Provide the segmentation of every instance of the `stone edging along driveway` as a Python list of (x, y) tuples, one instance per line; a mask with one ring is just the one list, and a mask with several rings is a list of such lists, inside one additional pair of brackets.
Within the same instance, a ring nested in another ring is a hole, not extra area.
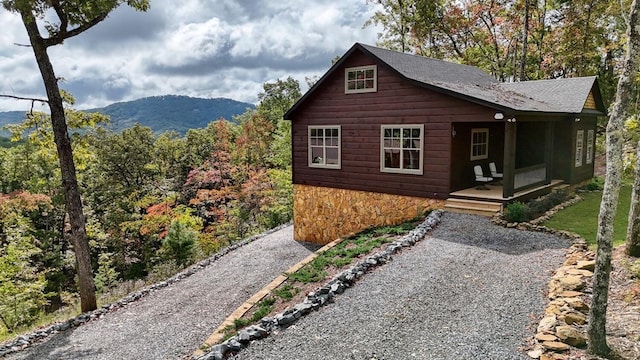
[(0, 357), (23, 350), (46, 339), (54, 334), (80, 326), (93, 320), (98, 319), (108, 313), (122, 308), (129, 304), (137, 301), (154, 292), (176, 283), (200, 271), (219, 259), (232, 251), (248, 244), (263, 237), (278, 231), (292, 224), (289, 222), (260, 234), (250, 237), (240, 242), (231, 245), (221, 250), (214, 255), (197, 263), (166, 280), (149, 286), (130, 294), (118, 301), (113, 303), (104, 305), (94, 311), (81, 314), (75, 317), (62, 322), (52, 324), (31, 333), (18, 336), (17, 338), (0, 345)]
[(410, 232), (399, 240), (388, 245), (385, 249), (362, 260), (352, 267), (336, 275), (326, 284), (316, 289), (316, 291), (308, 294), (302, 302), (271, 318), (267, 317), (263, 318), (259, 325), (253, 325), (239, 331), (237, 335), (230, 338), (220, 344), (213, 346), (201, 355), (196, 355), (191, 359), (204, 360), (221, 360), (231, 353), (235, 353), (243, 349), (252, 341), (267, 337), (273, 331), (288, 327), (304, 316), (331, 302), (334, 296), (342, 293), (366, 273), (391, 260), (394, 254), (398, 252), (404, 247), (411, 247), (424, 238), (431, 229), (440, 222), (443, 211), (437, 210), (430, 213), (425, 220)]

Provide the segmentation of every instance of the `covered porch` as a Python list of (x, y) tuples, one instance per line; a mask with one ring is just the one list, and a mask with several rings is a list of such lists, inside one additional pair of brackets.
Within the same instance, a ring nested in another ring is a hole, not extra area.
[[(523, 116), (517, 120), (514, 116), (506, 116), (506, 119), (493, 122), (461, 123), (452, 123), (450, 197), (487, 199), (507, 203), (551, 187), (560, 182), (573, 183), (567, 173), (573, 169), (572, 137), (574, 123), (573, 119), (562, 117), (553, 117)], [(482, 183), (476, 180), (476, 170), (481, 167), (484, 177), (493, 177), (486, 191), (474, 189)], [(501, 175), (491, 175), (490, 165), (494, 166)]]
[(445, 209), (451, 211), (477, 214), (479, 215), (492, 216), (503, 211), (504, 205), (514, 201), (526, 201), (550, 193), (552, 189), (563, 185), (565, 181), (558, 179), (552, 179), (549, 184), (544, 184), (528, 187), (516, 192), (512, 196), (504, 197), (504, 186), (500, 184), (487, 184), (485, 188), (472, 187), (456, 191), (451, 193), (445, 204)]

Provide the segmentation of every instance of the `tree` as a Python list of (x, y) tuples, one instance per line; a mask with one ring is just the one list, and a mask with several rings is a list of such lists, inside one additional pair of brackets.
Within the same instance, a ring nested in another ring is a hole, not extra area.
[(45, 292), (46, 282), (45, 273), (34, 265), (34, 258), (42, 251), (36, 245), (32, 225), (26, 213), (46, 211), (51, 208), (50, 199), (43, 195), (36, 195), (25, 192), (19, 192), (9, 195), (0, 194), (0, 322), (9, 332), (13, 332), (17, 326), (30, 324), (38, 313), (47, 303)]
[(263, 84), (263, 92), (258, 94), (258, 98), (260, 102), (257, 107), (256, 111), (275, 126), (277, 126), (278, 121), (282, 120), (284, 113), (302, 96), (300, 88), (299, 82), (291, 77), (284, 80), (279, 79), (272, 83), (267, 82)]
[(590, 318), (588, 330), (588, 351), (592, 354), (602, 356), (608, 356), (611, 352), (606, 340), (606, 316), (611, 264), (611, 257), (613, 234), (613, 225), (616, 213), (623, 168), (622, 163), (622, 152), (624, 121), (629, 115), (629, 107), (632, 102), (633, 86), (633, 79), (638, 70), (638, 64), (637, 55), (640, 51), (640, 35), (639, 30), (640, 3), (636, 0), (632, 1), (627, 28), (627, 49), (622, 71), (618, 83), (615, 102), (610, 115), (606, 133), (606, 175), (598, 221), (596, 266), (594, 275), (593, 296), (589, 314)]
[(640, 180), (640, 141), (638, 141), (636, 152), (636, 162), (634, 172), (634, 180), (632, 190), (631, 205), (628, 218), (628, 224), (626, 238), (626, 247), (625, 251), (628, 256), (640, 257)]
[[(93, 310), (97, 307), (89, 247), (85, 226), (85, 221), (70, 140), (67, 127), (63, 104), (63, 100), (56, 75), (48, 53), (50, 47), (61, 44), (66, 40), (82, 33), (96, 25), (106, 18), (110, 12), (124, 3), (138, 10), (145, 11), (149, 6), (149, 0), (107, 0), (95, 1), (71, 0), (67, 1), (53, 0), (2, 0), (3, 7), (7, 10), (19, 14), (25, 27), (45, 87), (61, 172), (62, 182), (71, 230), (71, 242), (75, 252), (81, 302), (81, 310), (84, 312)], [(38, 20), (45, 22), (44, 27), (49, 34), (43, 36), (38, 25)], [(58, 22), (44, 20), (45, 14), (57, 16)]]

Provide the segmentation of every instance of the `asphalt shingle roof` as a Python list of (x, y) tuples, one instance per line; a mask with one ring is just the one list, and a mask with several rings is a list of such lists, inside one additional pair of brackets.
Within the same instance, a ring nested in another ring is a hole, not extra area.
[(514, 83), (500, 83), (491, 76), (480, 69), (475, 67), (398, 52), (362, 44), (356, 44), (383, 62), (406, 78), (428, 86), (442, 89), (472, 100), (476, 100), (517, 111), (528, 112), (581, 113), (587, 98), (596, 81), (596, 77), (566, 78), (550, 80), (527, 81)]
[[(293, 113), (317, 88), (321, 82), (341, 65), (354, 51), (359, 50), (377, 59), (406, 79), (420, 86), (447, 93), (460, 98), (505, 111), (544, 113), (579, 114), (583, 112), (584, 105), (591, 91), (595, 88), (599, 97), (596, 77), (565, 78), (549, 80), (526, 81), (513, 83), (500, 83), (489, 74), (476, 67), (394, 51), (363, 44), (357, 43), (284, 115), (288, 120)], [(599, 110), (588, 110), (593, 113), (605, 114), (604, 104), (598, 99)]]

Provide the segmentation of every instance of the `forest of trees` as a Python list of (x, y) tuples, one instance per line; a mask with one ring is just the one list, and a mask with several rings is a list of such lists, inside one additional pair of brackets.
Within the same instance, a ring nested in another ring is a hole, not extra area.
[[(104, 129), (107, 119), (99, 114), (87, 114), (67, 108), (66, 115), (72, 138), (78, 178), (82, 193), (96, 286), (99, 294), (122, 281), (142, 278), (160, 272), (165, 276), (239, 239), (289, 221), (292, 215), (290, 124), (282, 120), (283, 113), (301, 96), (298, 82), (289, 78), (265, 84), (259, 105), (234, 119), (235, 123), (221, 119), (210, 123), (206, 128), (190, 130), (183, 138), (170, 131), (156, 136), (150, 128), (137, 125), (118, 133)], [(76, 269), (68, 238), (69, 226), (60, 180), (60, 171), (49, 116), (43, 113), (30, 113), (22, 123), (10, 127), (14, 141), (0, 146), (0, 334), (30, 323), (44, 311), (51, 311), (77, 301)]]
[(624, 55), (626, 20), (631, 1), (561, 0), (366, 0), (380, 8), (366, 24), (382, 26), (383, 30), (379, 35), (379, 45), (400, 51), (449, 60), (480, 67), (502, 81), (532, 80), (565, 77), (598, 75), (603, 95), (609, 105), (613, 101), (617, 79)]

